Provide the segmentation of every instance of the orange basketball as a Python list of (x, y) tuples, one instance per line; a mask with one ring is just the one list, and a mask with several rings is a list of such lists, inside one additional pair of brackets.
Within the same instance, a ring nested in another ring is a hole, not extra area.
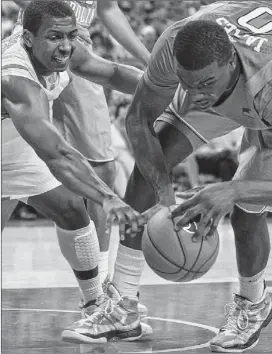
[(170, 212), (170, 208), (166, 208), (162, 209), (151, 218), (146, 226), (143, 236), (142, 243), (143, 252), (147, 263), (154, 272), (161, 277), (167, 280), (177, 282), (187, 282), (199, 278), (208, 272), (215, 262), (217, 258), (219, 250), (219, 236), (217, 230), (214, 235), (207, 240), (203, 238), (198, 243), (192, 242), (192, 237), (197, 228), (197, 222), (193, 222), (186, 226), (177, 233), (174, 229), (174, 224), (182, 217), (177, 217), (172, 220), (168, 218)]

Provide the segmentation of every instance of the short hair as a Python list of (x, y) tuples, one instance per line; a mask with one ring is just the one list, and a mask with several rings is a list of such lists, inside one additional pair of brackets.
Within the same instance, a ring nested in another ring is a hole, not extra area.
[(75, 14), (72, 9), (65, 1), (61, 0), (32, 0), (28, 5), (24, 11), (23, 18), (23, 28), (28, 30), (36, 35), (44, 20), (44, 19), (52, 17), (58, 18), (73, 17), (76, 22)]
[(215, 22), (204, 20), (198, 20), (189, 22), (179, 30), (174, 40), (173, 53), (180, 65), (186, 70), (199, 70), (217, 61), (220, 66), (227, 63), (232, 53), (232, 45), (224, 28)]

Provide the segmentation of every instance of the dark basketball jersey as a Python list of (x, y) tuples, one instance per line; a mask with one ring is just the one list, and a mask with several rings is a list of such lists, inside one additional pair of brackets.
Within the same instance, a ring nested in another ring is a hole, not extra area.
[[(239, 124), (239, 115), (244, 114), (245, 119), (241, 120), (240, 124), (255, 129), (264, 129), (271, 128), (272, 124), (272, 13), (272, 2), (268, 1), (222, 1), (206, 6), (194, 15), (183, 20), (177, 22), (166, 29), (157, 42), (152, 53), (150, 62), (144, 76), (146, 83), (154, 90), (159, 93), (171, 92), (174, 94), (179, 84), (179, 80), (177, 75), (176, 64), (173, 57), (173, 45), (176, 34), (180, 28), (190, 21), (201, 20), (210, 20), (216, 22), (224, 28), (235, 48), (243, 66), (243, 79), (238, 91), (243, 94), (244, 107), (234, 107), (233, 116), (236, 115)], [(224, 112), (224, 106), (221, 111), (217, 113), (228, 117), (230, 112)], [(239, 108), (239, 112), (234, 111)], [(240, 111), (244, 109), (243, 114)]]

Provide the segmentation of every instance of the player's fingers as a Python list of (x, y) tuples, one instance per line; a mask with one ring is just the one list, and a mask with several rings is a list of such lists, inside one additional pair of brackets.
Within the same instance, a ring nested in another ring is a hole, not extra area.
[(211, 221), (212, 216), (210, 212), (209, 214), (207, 214), (201, 218), (198, 224), (197, 230), (196, 231), (192, 238), (193, 243), (194, 242), (197, 242), (201, 240), (204, 236), (204, 233), (206, 229), (210, 229)]
[(121, 240), (124, 240), (125, 234), (126, 222), (127, 224), (126, 219), (127, 219), (124, 213), (120, 211), (119, 211), (117, 212), (116, 213), (116, 217), (118, 221), (119, 227), (119, 233)]
[(139, 227), (138, 226), (138, 220), (137, 216), (134, 212), (130, 211), (129, 210), (126, 214), (127, 221), (129, 222), (130, 226), (131, 226), (130, 231), (131, 236), (135, 235), (137, 232)]
[(114, 221), (115, 217), (112, 213), (109, 213), (106, 219), (105, 232), (106, 235), (109, 236), (110, 236), (112, 227), (113, 219)]
[(138, 230), (142, 228), (145, 224), (146, 225), (149, 219), (147, 219), (146, 215), (140, 214), (138, 215), (137, 216), (137, 224)]
[(215, 235), (216, 230), (218, 227), (220, 220), (222, 216), (220, 214), (218, 215), (212, 219), (211, 226), (210, 224), (207, 230), (205, 230), (205, 236), (204, 234), (205, 239), (207, 239), (211, 237), (214, 237)]
[(197, 204), (197, 200), (195, 198), (191, 198), (181, 204), (177, 207), (171, 211), (169, 218), (173, 218), (175, 217), (183, 214), (188, 210), (193, 207)]
[(200, 187), (196, 187), (187, 191), (181, 192), (176, 192), (176, 196), (181, 198), (184, 199), (188, 199), (192, 197), (197, 193), (203, 189), (205, 187), (203, 186), (198, 186)]
[[(201, 210), (199, 206), (197, 206), (193, 208), (187, 210), (184, 214), (175, 224), (175, 230), (178, 231), (183, 227), (189, 223), (199, 214), (200, 214)], [(175, 220), (173, 221), (175, 222)]]

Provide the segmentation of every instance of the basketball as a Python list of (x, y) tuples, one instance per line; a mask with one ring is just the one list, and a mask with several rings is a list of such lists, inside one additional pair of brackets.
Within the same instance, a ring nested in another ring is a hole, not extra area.
[(217, 258), (219, 250), (219, 236), (217, 230), (213, 237), (209, 237), (208, 240), (202, 239), (194, 244), (192, 237), (197, 229), (197, 222), (193, 222), (185, 226), (178, 232), (174, 231), (174, 226), (182, 216), (174, 218), (174, 220), (168, 218), (170, 210), (168, 207), (162, 209), (151, 218), (146, 226), (143, 236), (142, 243), (142, 249), (147, 263), (154, 272), (161, 277), (167, 280), (175, 282), (187, 282), (199, 278), (208, 272), (215, 262)]

